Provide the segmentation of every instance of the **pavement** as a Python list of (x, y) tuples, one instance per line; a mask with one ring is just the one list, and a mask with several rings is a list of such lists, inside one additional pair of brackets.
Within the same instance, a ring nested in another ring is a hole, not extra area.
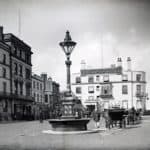
[[(149, 150), (150, 148), (150, 116), (144, 116), (141, 124), (127, 126), (127, 128), (125, 129), (114, 128), (112, 129), (100, 132), (84, 134), (70, 134), (66, 135), (62, 134), (62, 135), (47, 134), (43, 133), (43, 131), (52, 129), (48, 121), (43, 121), (45, 122), (41, 123), (38, 121), (22, 122), (10, 123), (6, 123), (0, 124), (0, 149), (5, 150), (95, 150), (93, 149), (100, 150), (110, 149), (113, 150), (132, 149), (139, 150), (137, 149)], [(94, 129), (95, 125), (93, 121), (89, 121), (91, 122), (88, 125), (88, 129)], [(101, 124), (101, 128), (103, 128), (104, 124), (102, 122)]]

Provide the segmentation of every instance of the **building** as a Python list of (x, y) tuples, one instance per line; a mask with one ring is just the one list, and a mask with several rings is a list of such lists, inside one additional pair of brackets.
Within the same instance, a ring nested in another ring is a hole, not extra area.
[(12, 105), (10, 91), (10, 47), (4, 42), (3, 29), (4, 28), (0, 27), (0, 120), (11, 120), (11, 107)]
[(58, 108), (60, 104), (60, 95), (59, 88), (59, 84), (54, 81), (52, 83), (52, 96), (53, 104), (52, 105), (54, 110), (57, 106)]
[(131, 65), (131, 60), (128, 56), (127, 61), (127, 67), (126, 71), (122, 65), (122, 61), (119, 57), (117, 61), (117, 66), (112, 64), (110, 68), (94, 69), (87, 69), (85, 65), (85, 62), (82, 62), (81, 67), (80, 73), (74, 73), (72, 76), (72, 90), (82, 101), (83, 105), (92, 111), (95, 109), (98, 104), (104, 106), (104, 108), (112, 107), (113, 106), (117, 106), (115, 105), (128, 109), (132, 107), (135, 107), (136, 109), (141, 108), (145, 111), (146, 93), (146, 80), (145, 75), (147, 74), (143, 71), (136, 71), (132, 70)]
[(45, 100), (44, 102), (44, 82), (42, 77), (36, 74), (33, 74), (32, 77), (32, 97), (34, 97), (34, 101), (37, 103), (42, 104), (44, 104)]
[(14, 120), (15, 119), (19, 120), (23, 119), (27, 119), (30, 118), (32, 112), (31, 111), (33, 100), (31, 90), (32, 81), (31, 78), (32, 67), (31, 60), (31, 55), (33, 54), (31, 50), (31, 47), (25, 43), (20, 39), (14, 35), (10, 33), (6, 34), (3, 34), (4, 40), (7, 45), (9, 45), (10, 49), (10, 84), (11, 104), (11, 114)]

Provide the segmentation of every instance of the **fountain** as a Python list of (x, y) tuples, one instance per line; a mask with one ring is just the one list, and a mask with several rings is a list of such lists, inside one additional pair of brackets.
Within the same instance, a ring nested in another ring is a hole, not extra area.
[[(73, 50), (76, 44), (76, 42), (72, 41), (69, 31), (67, 31), (66, 34), (64, 41), (59, 43), (59, 44), (62, 48), (65, 54), (67, 59), (65, 62), (67, 70), (67, 89), (64, 93), (64, 97), (65, 98), (61, 99), (61, 116), (57, 119), (50, 119), (49, 122), (51, 125), (53, 130), (56, 131), (80, 131), (87, 130), (87, 123), (88, 123), (90, 119), (88, 118), (83, 118), (81, 114), (82, 112), (82, 105), (80, 100), (71, 92), (70, 71), (71, 62), (70, 57)], [(78, 107), (78, 109), (75, 109), (75, 107)]]

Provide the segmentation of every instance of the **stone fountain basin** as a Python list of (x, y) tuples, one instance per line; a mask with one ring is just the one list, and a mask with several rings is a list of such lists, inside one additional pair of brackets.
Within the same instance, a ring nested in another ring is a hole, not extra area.
[(86, 118), (76, 119), (72, 118), (74, 119), (65, 118), (67, 119), (50, 119), (49, 122), (51, 124), (52, 128), (52, 130), (57, 131), (80, 131), (87, 130), (87, 125), (90, 120), (90, 118)]

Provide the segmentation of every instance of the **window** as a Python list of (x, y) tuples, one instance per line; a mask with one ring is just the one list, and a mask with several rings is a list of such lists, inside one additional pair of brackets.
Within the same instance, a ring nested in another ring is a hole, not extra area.
[(6, 93), (7, 85), (7, 83), (5, 82), (3, 82), (3, 92)]
[(96, 77), (96, 81), (99, 82), (100, 80), (100, 76), (98, 74)]
[(6, 64), (6, 54), (3, 54), (3, 63)]
[(136, 77), (136, 81), (141, 81), (141, 74), (137, 74)]
[(42, 90), (42, 84), (40, 84), (40, 90)]
[(94, 81), (94, 77), (93, 76), (89, 76), (88, 79), (88, 83), (93, 83)]
[(104, 75), (103, 78), (104, 83), (105, 82), (109, 82), (109, 75)]
[(48, 95), (46, 93), (45, 98), (45, 103), (49, 102), (48, 101)]
[(76, 87), (76, 94), (81, 94), (81, 87)]
[(26, 68), (26, 79), (30, 79), (31, 74), (29, 69)]
[(139, 93), (140, 95), (141, 91), (141, 85), (136, 85), (136, 87), (137, 95)]
[(37, 102), (39, 102), (39, 94), (37, 94)]
[(17, 63), (14, 63), (14, 74), (17, 75), (18, 73), (18, 68)]
[(81, 83), (81, 78), (80, 77), (76, 77), (76, 83)]
[(36, 94), (34, 92), (34, 97), (36, 100)]
[(39, 90), (39, 83), (37, 81), (37, 90)]
[(96, 91), (99, 91), (100, 90), (100, 86), (96, 86)]
[(89, 96), (88, 99), (90, 101), (94, 100), (94, 96)]
[(41, 103), (42, 101), (42, 94), (41, 96)]
[(30, 96), (31, 94), (31, 83), (26, 83), (26, 96)]
[(122, 75), (122, 81), (128, 81), (128, 75)]
[(94, 87), (93, 86), (89, 86), (88, 89), (88, 93), (94, 93)]
[(3, 75), (2, 73), (4, 79), (5, 77), (6, 79), (6, 68), (3, 68)]
[(7, 112), (8, 110), (8, 101), (6, 99), (4, 102), (3, 108), (3, 112)]
[(18, 82), (16, 81), (14, 81), (14, 90), (15, 94), (18, 94)]
[(35, 90), (35, 81), (33, 81), (33, 87)]
[(19, 65), (19, 74), (22, 78), (23, 73), (22, 69), (22, 65)]
[(128, 101), (127, 100), (123, 100), (122, 102), (122, 106), (124, 109), (128, 109)]
[(106, 84), (108, 85), (103, 85), (101, 89), (101, 95), (112, 95), (112, 85), (110, 84)]
[(20, 86), (20, 95), (23, 95), (23, 83), (21, 81)]
[(123, 85), (122, 88), (122, 94), (128, 94), (128, 89), (127, 85)]

